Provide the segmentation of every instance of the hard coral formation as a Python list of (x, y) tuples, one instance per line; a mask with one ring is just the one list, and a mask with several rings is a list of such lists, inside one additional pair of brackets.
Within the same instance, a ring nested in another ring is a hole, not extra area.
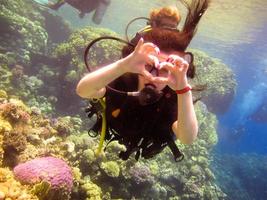
[(197, 78), (193, 79), (192, 83), (196, 84), (207, 85), (207, 89), (201, 93), (202, 99), (208, 107), (209, 111), (216, 113), (222, 113), (226, 112), (230, 105), (233, 99), (235, 92), (236, 86), (237, 84), (235, 80), (233, 71), (228, 66), (218, 59), (211, 57), (204, 52), (197, 50), (193, 50), (195, 58), (195, 65), (197, 66), (196, 71)]
[(141, 184), (145, 183), (150, 184), (154, 182), (154, 178), (150, 170), (147, 166), (139, 164), (137, 164), (130, 168), (129, 172), (131, 176), (131, 179), (137, 184)]
[[(94, 39), (101, 36), (107, 35), (116, 36), (116, 33), (104, 28), (98, 28), (88, 27), (76, 31), (71, 35), (68, 41), (57, 46), (55, 50), (55, 54), (62, 62), (66, 71), (65, 74), (65, 81), (70, 81), (72, 82), (79, 79), (82, 74), (86, 71), (83, 61), (83, 52), (87, 44)], [(96, 64), (100, 65), (106, 62), (110, 62), (110, 61), (118, 58), (120, 54), (119, 55), (119, 51), (114, 51), (121, 44), (111, 40), (107, 40), (99, 43), (94, 49), (94, 53), (90, 57), (90, 61), (89, 59), (90, 64)]]
[(118, 164), (114, 161), (107, 161), (109, 162), (105, 162), (101, 163), (101, 167), (104, 171), (106, 174), (107, 175), (110, 177), (118, 177), (120, 173), (120, 168)]
[(14, 179), (12, 171), (6, 168), (0, 168), (0, 199), (3, 200), (38, 200), (37, 196), (34, 196), (36, 195), (30, 193), (30, 188), (27, 186), (23, 185)]
[(81, 187), (86, 194), (85, 200), (101, 200), (102, 198), (102, 192), (100, 187), (90, 181), (85, 181), (85, 183), (83, 183)]
[(3, 164), (6, 166), (13, 167), (17, 164), (18, 160), (17, 159), (20, 153), (26, 149), (26, 146), (27, 142), (26, 137), (23, 133), (12, 130), (12, 131), (4, 133), (3, 142), (3, 151), (4, 149)]
[(34, 8), (32, 3), (28, 0), (24, 1), (20, 0), (2, 0), (0, 7), (0, 21), (1, 27), (6, 27), (5, 29), (1, 29), (1, 33), (0, 38), (1, 47), (8, 51), (16, 51), (16, 60), (20, 60), (21, 63), (29, 63), (30, 59), (30, 52), (34, 51), (38, 52), (45, 48), (47, 44), (47, 33), (42, 25), (44, 21), (43, 17), (39, 14), (36, 7)]
[(1, 73), (0, 80), (0, 89), (5, 90), (7, 91), (11, 89), (10, 87), (11, 83), (12, 74), (10, 70), (7, 65), (2, 63), (1, 59), (1, 55), (0, 57), (0, 75)]
[(27, 108), (26, 107), (24, 104), (20, 104), (19, 100), (14, 102), (12, 102), (0, 104), (0, 115), (5, 119), (9, 121), (13, 126), (19, 123), (27, 124), (30, 120), (30, 116), (29, 113), (23, 108)]
[(14, 168), (14, 175), (21, 183), (33, 185), (41, 182), (42, 181), (46, 181), (51, 185), (51, 189), (48, 193), (46, 199), (60, 199), (64, 200), (68, 199), (73, 186), (73, 178), (72, 174), (71, 169), (63, 160), (57, 158), (51, 157), (43, 157), (41, 158), (37, 158), (22, 164), (20, 164)]

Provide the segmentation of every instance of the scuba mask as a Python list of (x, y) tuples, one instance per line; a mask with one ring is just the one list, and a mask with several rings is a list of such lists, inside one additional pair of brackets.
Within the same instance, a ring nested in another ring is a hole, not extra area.
[[(146, 64), (145, 67), (146, 70), (154, 76), (160, 77), (164, 77), (165, 78), (169, 76), (169, 71), (165, 69), (160, 69), (154, 64)], [(185, 54), (181, 57), (189, 64), (193, 63), (194, 57), (192, 53), (190, 52), (185, 52)], [(172, 63), (171, 59), (167, 57), (166, 62), (168, 62)], [(162, 63), (159, 60), (158, 64)]]

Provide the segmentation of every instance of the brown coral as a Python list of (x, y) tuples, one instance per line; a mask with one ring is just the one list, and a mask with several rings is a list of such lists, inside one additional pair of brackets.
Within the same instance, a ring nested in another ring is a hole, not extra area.
[(20, 152), (24, 151), (26, 148), (27, 141), (25, 135), (20, 132), (19, 132), (12, 130), (12, 131), (4, 133), (3, 142), (3, 147), (4, 153), (3, 160), (3, 164), (6, 166), (14, 167), (17, 163), (18, 162), (17, 158)]
[(8, 120), (12, 125), (15, 125), (19, 123), (20, 121), (23, 124), (27, 124), (30, 120), (30, 115), (24, 110), (17, 105), (9, 102), (10, 103), (6, 103), (0, 104), (0, 113), (4, 119)]

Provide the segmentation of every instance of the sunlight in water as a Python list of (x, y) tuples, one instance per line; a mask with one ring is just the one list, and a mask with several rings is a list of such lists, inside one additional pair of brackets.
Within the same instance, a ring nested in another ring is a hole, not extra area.
[(247, 43), (253, 42), (258, 33), (260, 32), (262, 27), (265, 25), (267, 16), (267, 2), (263, 0), (246, 0), (248, 1), (238, 0), (233, 1), (231, 0), (214, 0), (211, 5), (210, 9), (207, 12), (202, 22), (206, 25), (200, 26), (201, 32), (207, 35), (213, 39), (218, 40), (222, 42), (233, 44)]

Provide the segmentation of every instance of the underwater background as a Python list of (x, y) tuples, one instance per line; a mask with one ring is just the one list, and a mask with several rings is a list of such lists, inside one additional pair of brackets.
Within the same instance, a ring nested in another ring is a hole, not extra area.
[[(91, 40), (100, 36), (107, 35), (125, 38), (125, 29), (129, 21), (136, 17), (147, 16), (152, 8), (177, 4), (183, 15), (183, 6), (174, 0), (135, 0), (112, 0), (106, 11), (100, 24), (96, 24), (92, 21), (93, 13), (85, 15), (83, 19), (79, 18), (77, 10), (67, 4), (55, 11), (42, 6), (48, 1), (42, 0), (0, 0), (0, 184), (0, 199), (48, 199), (52, 200), (123, 199), (204, 199), (263, 200), (267, 199), (267, 63), (267, 0), (261, 0), (214, 0), (201, 20), (197, 33), (190, 45), (190, 49), (195, 55), (198, 76), (192, 83), (208, 84), (207, 90), (200, 94), (203, 99), (195, 104), (195, 108), (199, 124), (199, 135), (197, 141), (192, 145), (177, 144), (185, 155), (185, 159), (178, 163), (174, 162), (171, 152), (167, 149), (153, 159), (136, 161), (132, 158), (126, 161), (119, 160), (118, 153), (125, 148), (116, 142), (109, 144), (104, 155), (97, 156), (95, 152), (98, 146), (99, 136), (95, 138), (89, 136), (87, 132), (95, 119), (88, 119), (83, 109), (89, 104), (75, 94), (76, 84), (86, 71), (83, 61), (84, 49)], [(97, 47), (91, 61), (94, 64), (107, 63), (119, 58), (120, 43), (106, 40)], [(146, 25), (145, 21), (140, 20), (133, 23), (129, 29), (130, 36)]]

